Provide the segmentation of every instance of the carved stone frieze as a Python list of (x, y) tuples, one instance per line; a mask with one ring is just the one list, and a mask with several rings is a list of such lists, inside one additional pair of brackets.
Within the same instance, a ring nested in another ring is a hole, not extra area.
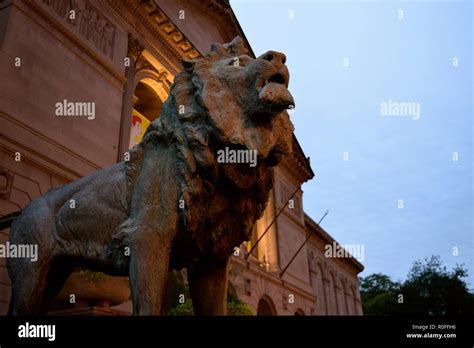
[(111, 59), (113, 58), (113, 51), (115, 40), (115, 36), (116, 28), (89, 0), (42, 0), (44, 4), (48, 5), (51, 10), (69, 24), (69, 26), (83, 37), (87, 39), (90, 43)]

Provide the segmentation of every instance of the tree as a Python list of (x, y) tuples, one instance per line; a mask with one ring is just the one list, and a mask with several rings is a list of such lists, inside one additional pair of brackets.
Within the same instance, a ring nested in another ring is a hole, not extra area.
[(470, 293), (463, 278), (467, 277), (467, 271), (461, 266), (457, 265), (452, 271), (448, 271), (442, 262), (439, 256), (433, 256), (429, 259), (415, 261), (404, 283), (393, 282), (388, 276), (381, 274), (375, 274), (360, 279), (360, 290), (364, 313), (368, 315), (455, 315), (472, 314), (474, 309), (474, 295)]
[(360, 291), (364, 314), (369, 315), (387, 315), (394, 312), (396, 309), (397, 301), (397, 297), (400, 288), (400, 284), (391, 280), (389, 276), (377, 273), (364, 278), (360, 278)]
[(399, 290), (400, 284), (391, 280), (389, 276), (380, 273), (376, 273), (364, 278), (360, 278), (360, 289), (361, 293), (371, 296), (382, 293), (391, 292), (395, 292)]
[(430, 259), (426, 258), (424, 262), (420, 261), (415, 262), (408, 276), (401, 289), (401, 293), (404, 294), (405, 302), (404, 300), (405, 313), (410, 314), (435, 315), (453, 315), (472, 314), (474, 309), (474, 296), (469, 291), (467, 285), (463, 279), (468, 275), (463, 266), (457, 265), (450, 273), (443, 264), (439, 256), (432, 256)]

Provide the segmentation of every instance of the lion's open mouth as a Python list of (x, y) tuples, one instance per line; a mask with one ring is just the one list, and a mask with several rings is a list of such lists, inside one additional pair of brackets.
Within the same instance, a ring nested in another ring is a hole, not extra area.
[(277, 72), (279, 73), (274, 74), (268, 78), (262, 81), (262, 84), (259, 89), (259, 98), (264, 104), (272, 109), (272, 111), (282, 111), (294, 107), (294, 100), (287, 88), (288, 80), (283, 73)]

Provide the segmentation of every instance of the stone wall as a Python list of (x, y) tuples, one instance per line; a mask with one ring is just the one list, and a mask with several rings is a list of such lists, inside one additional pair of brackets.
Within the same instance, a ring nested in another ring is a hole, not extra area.
[(360, 298), (357, 274), (361, 272), (350, 265), (350, 259), (329, 259), (324, 256), (324, 244), (312, 239), (306, 251), (310, 273), (311, 285), (317, 298), (316, 309), (316, 315), (362, 315), (362, 307)]
[(242, 257), (233, 257), (231, 261), (231, 267), (230, 280), (233, 286), (236, 290), (239, 298), (250, 306), (256, 315), (259, 302), (262, 298), (270, 302), (275, 311), (272, 315), (293, 315), (297, 312), (302, 312), (309, 316), (313, 314), (316, 301), (315, 295), (291, 283), (283, 281), (276, 273), (268, 272), (252, 260), (247, 261)]
[[(117, 24), (108, 18), (96, 7), (85, 1), (76, 1), (78, 18), (72, 22), (66, 15), (68, 2), (26, 1), (3, 1), (0, 5), (0, 16), (2, 24), (0, 28), (0, 127), (0, 216), (22, 209), (31, 201), (53, 187), (64, 184), (117, 161), (124, 78), (123, 58), (126, 54), (127, 34), (117, 29)], [(95, 103), (95, 118), (56, 116), (56, 103), (65, 101)], [(5, 259), (0, 259), (0, 315), (6, 314), (10, 295), (10, 282), (5, 266)], [(81, 14), (85, 9), (86, 3), (98, 22), (103, 22), (85, 29)], [(0, 232), (0, 243), (5, 243), (8, 237), (8, 230)], [(114, 32), (106, 34), (106, 28)]]

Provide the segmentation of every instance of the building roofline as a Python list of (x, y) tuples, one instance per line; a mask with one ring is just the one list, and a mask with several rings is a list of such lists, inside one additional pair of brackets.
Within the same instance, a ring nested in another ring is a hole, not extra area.
[[(337, 243), (335, 244), (341, 247), (345, 250), (342, 245), (338, 242), (327, 232), (319, 225), (306, 213), (304, 213), (305, 224), (309, 225), (309, 226), (317, 231), (324, 241), (330, 244)], [(349, 261), (359, 272), (359, 273), (363, 271), (365, 267), (355, 258), (351, 255), (350, 257), (344, 259), (349, 260)]]
[(307, 169), (311, 176), (310, 177), (308, 180), (314, 178), (315, 174), (313, 170), (312, 169), (310, 162), (310, 157), (307, 157), (304, 152), (295, 134), (293, 132), (293, 138), (296, 144), (298, 149), (303, 156), (305, 165), (306, 165), (306, 169)]
[(227, 0), (225, 1), (228, 6), (229, 10), (229, 14), (230, 14), (235, 26), (236, 26), (241, 36), (245, 43), (250, 55), (254, 58), (256, 58), (255, 54), (238, 20), (229, 1)]

